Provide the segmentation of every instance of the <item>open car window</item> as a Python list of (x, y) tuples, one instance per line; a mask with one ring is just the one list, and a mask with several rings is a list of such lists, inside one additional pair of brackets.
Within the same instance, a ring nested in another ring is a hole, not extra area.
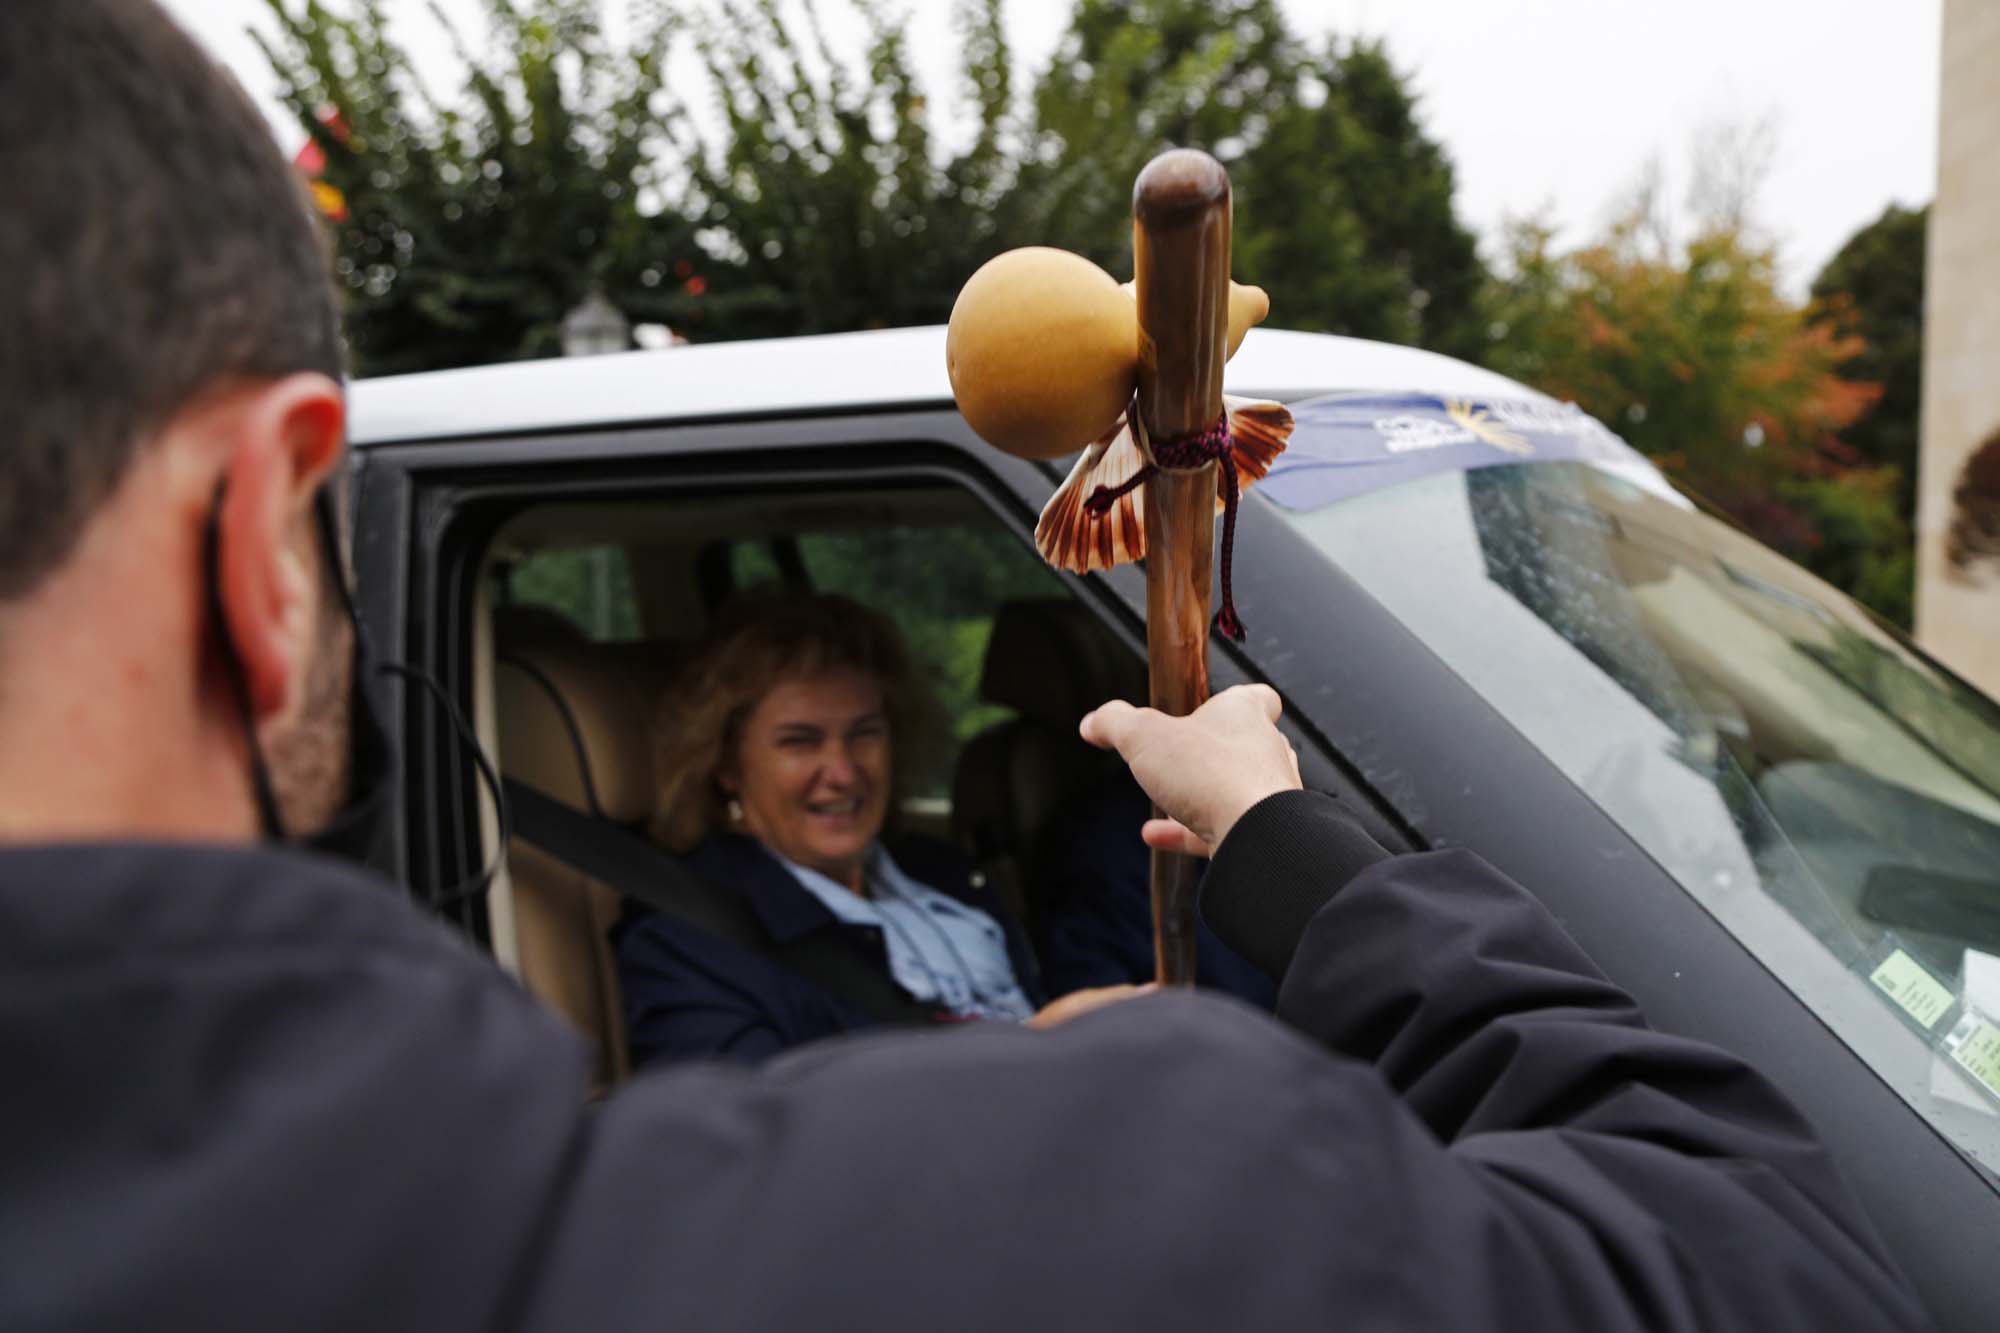
[[(1430, 469), (1294, 509), (1291, 520), (1517, 727), (1936, 1127), (1990, 1170), (2000, 1159), (2000, 710), (1837, 593), (1615, 457), (1482, 461), (1470, 469)], [(1603, 892), (1619, 892), (1617, 865), (1603, 866)], [(1697, 969), (1677, 980), (1703, 984)]]

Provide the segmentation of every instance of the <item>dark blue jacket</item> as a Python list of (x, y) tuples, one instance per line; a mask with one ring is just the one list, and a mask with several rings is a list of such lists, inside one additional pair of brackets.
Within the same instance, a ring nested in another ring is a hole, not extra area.
[[(1140, 827), (1151, 814), (1151, 802), (1122, 767), (1113, 781), (1098, 790), (1052, 829), (1040, 861), (1050, 877), (1034, 934), (1046, 985), (1053, 996), (1084, 988), (1152, 981), (1155, 973), (1149, 853), (1139, 836)], [(1204, 922), (1196, 921), (1196, 985), (1229, 994), (1269, 1011), (1277, 990), (1272, 979), (1225, 944)]]
[[(804, 1042), (879, 1024), (880, 1020), (765, 955), (648, 908), (632, 907), (612, 931), (623, 997), (628, 1047), (635, 1067), (671, 1059), (719, 1056), (755, 1061)], [(709, 884), (739, 890), (776, 946), (823, 933), (839, 939), (887, 977), (887, 953), (879, 929), (840, 921), (755, 839), (729, 834), (710, 835), (682, 860), (689, 870)], [(926, 838), (899, 839), (890, 850), (902, 870), (917, 881), (987, 912), (1004, 927), (1014, 974), (1032, 1003), (1043, 1000), (1035, 959), (1022, 929), (977, 880), (971, 863), (945, 844)]]
[(1214, 996), (1165, 994), (1114, 1005), (1045, 1032), (995, 1022), (837, 1038), (750, 1068), (715, 1061), (645, 1074), (592, 1108), (583, 1045), (486, 959), (415, 914), (387, 883), (322, 860), (268, 851), (133, 843), (0, 849), (0, 1329), (564, 1330), (1068, 1330), (1149, 1329), (1647, 1330), (1916, 1329), (1927, 1324), (1799, 1115), (1761, 1076), (1715, 1048), (1650, 1030), (1533, 899), (1463, 851), (1388, 859), (1330, 801), (1289, 793), (1245, 814), (1211, 866), (1204, 904), (1222, 937), (1285, 979), (1273, 1018)]

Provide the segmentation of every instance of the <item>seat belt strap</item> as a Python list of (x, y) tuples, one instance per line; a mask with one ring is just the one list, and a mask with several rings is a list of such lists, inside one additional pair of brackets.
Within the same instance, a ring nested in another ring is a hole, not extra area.
[(511, 777), (504, 783), (515, 835), (620, 894), (717, 938), (754, 952), (884, 1024), (930, 1024), (950, 1016), (941, 1008), (913, 999), (836, 932), (820, 932), (781, 944), (774, 940), (739, 893), (694, 876), (679, 860), (643, 838), (615, 824), (588, 816)]

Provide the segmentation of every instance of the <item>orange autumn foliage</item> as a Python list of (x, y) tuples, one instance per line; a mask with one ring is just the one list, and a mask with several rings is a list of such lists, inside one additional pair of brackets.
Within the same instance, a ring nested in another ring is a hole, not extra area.
[(1517, 223), (1489, 294), (1489, 365), (1579, 405), (1658, 463), (1680, 485), (1704, 498), (1768, 543), (1859, 595), (1895, 582), (1884, 563), (1907, 558), (1908, 533), (1895, 509), (1895, 470), (1870, 466), (1839, 437), (1879, 400), (1881, 387), (1842, 376), (1862, 344), (1778, 290), (1774, 256), (1731, 227), (1710, 228), (1683, 246), (1670, 246), (1636, 213), (1592, 245), (1557, 251), (1549, 226)]

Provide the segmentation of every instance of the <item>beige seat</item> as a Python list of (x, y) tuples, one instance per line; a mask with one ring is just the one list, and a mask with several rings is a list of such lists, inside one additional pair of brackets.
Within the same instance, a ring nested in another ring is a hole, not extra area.
[[(654, 790), (650, 749), (650, 718), (676, 660), (670, 645), (596, 646), (558, 616), (510, 608), (496, 616), (496, 699), (502, 772), (579, 811), (621, 824), (640, 826), (651, 813)], [(596, 1054), (594, 1083), (601, 1092), (626, 1073), (626, 1052), (616, 971), (606, 935), (620, 908), (613, 890), (516, 837), (508, 849), (521, 980), (532, 992), (569, 1021), (592, 1043)]]
[(1065, 598), (1004, 603), (997, 613), (982, 672), (981, 698), (1013, 709), (1019, 716), (976, 735), (960, 754), (954, 780), (952, 831), (961, 844), (971, 849), (1006, 905), (1025, 918), (1039, 910), (1037, 852), (1055, 814), (1110, 772), (1111, 759), (1080, 741), (1076, 728), (1084, 713), (1111, 698), (1144, 701), (1144, 664), (1079, 603)]

